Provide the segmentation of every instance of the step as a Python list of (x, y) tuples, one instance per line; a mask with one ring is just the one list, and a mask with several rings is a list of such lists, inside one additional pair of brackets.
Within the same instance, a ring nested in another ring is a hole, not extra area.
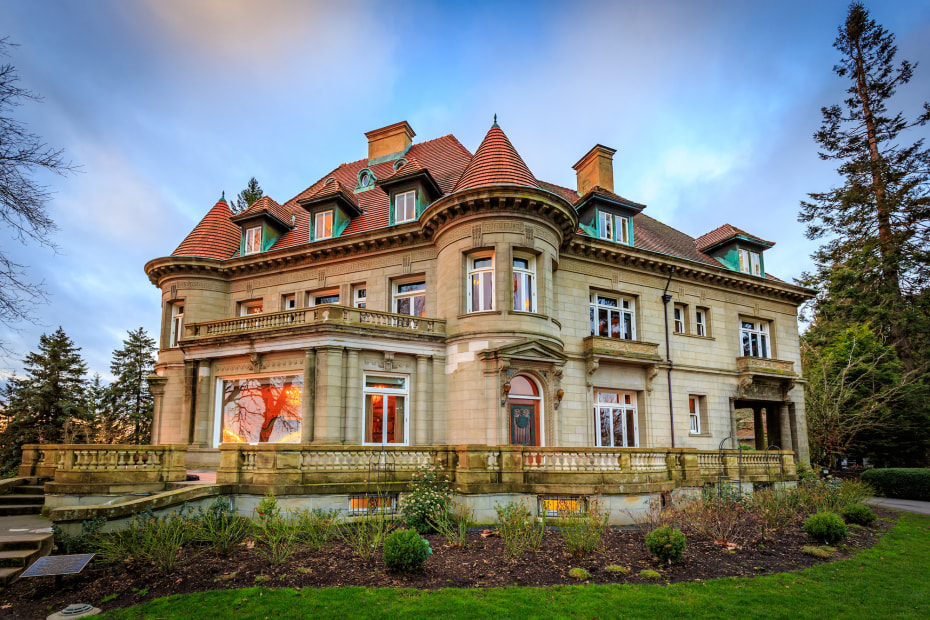
[(14, 581), (24, 569), (21, 566), (16, 568), (0, 568), (0, 587), (5, 587)]
[(51, 550), (53, 535), (50, 533), (42, 534), (6, 535), (0, 536), (0, 551), (41, 549)]
[(0, 505), (0, 517), (7, 516), (41, 514), (42, 505), (32, 504), (22, 505), (24, 504), (16, 504), (14, 505)]
[(44, 495), (18, 494), (14, 494), (0, 495), (0, 505), (20, 505), (35, 504), (41, 506), (44, 504)]
[(24, 568), (32, 564), (42, 554), (39, 548), (33, 549), (25, 549), (0, 551), (0, 568)]
[(40, 495), (44, 496), (45, 492), (44, 489), (44, 485), (40, 484), (35, 485), (22, 485), (15, 487), (14, 491), (19, 494), (34, 495)]

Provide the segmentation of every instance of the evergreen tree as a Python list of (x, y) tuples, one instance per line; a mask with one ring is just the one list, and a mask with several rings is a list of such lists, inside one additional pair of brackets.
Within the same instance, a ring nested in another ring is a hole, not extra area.
[(73, 425), (74, 421), (88, 421), (88, 415), (85, 408), (86, 367), (79, 350), (60, 327), (51, 335), (43, 334), (40, 338), (38, 351), (28, 354), (23, 361), (26, 373), (24, 377), (11, 379), (7, 395), (8, 423), (0, 439), (0, 457), (2, 461), (0, 468), (7, 469), (18, 464), (21, 457), (21, 445), (28, 443), (62, 443), (65, 437), (65, 428)]
[(246, 188), (239, 193), (237, 197), (236, 203), (232, 208), (233, 213), (237, 214), (242, 212), (263, 196), (263, 191), (254, 176), (249, 181)]
[(155, 341), (141, 327), (130, 332), (121, 349), (114, 351), (110, 369), (116, 379), (109, 389), (109, 402), (115, 413), (129, 430), (127, 440), (131, 443), (146, 443), (150, 440), (154, 401), (145, 378), (153, 373), (154, 367), (156, 347)]
[(86, 393), (86, 407), (92, 418), (91, 434), (93, 443), (112, 444), (122, 443), (126, 434), (128, 434), (125, 423), (118, 417), (112, 407), (110, 386), (104, 383), (99, 373), (95, 373), (93, 380), (89, 383)]

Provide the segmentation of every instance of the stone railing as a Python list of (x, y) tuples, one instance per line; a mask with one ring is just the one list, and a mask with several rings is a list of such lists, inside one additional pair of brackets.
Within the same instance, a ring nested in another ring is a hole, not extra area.
[(186, 480), (185, 456), (187, 445), (142, 445), (28, 444), (23, 447), (23, 459), (18, 475), (52, 478), (57, 485), (86, 487), (132, 485), (142, 484), (150, 486)]
[(769, 375), (791, 377), (795, 377), (794, 362), (767, 358), (751, 357), (737, 357), (737, 369), (739, 373)]
[(742, 478), (748, 481), (775, 481), (783, 478), (790, 479), (796, 479), (796, 465), (792, 451), (774, 451), (764, 452), (746, 451), (726, 450), (721, 453), (716, 451), (710, 452), (699, 452), (698, 457), (698, 465), (702, 477), (710, 481), (722, 475), (728, 479)]
[(645, 364), (654, 364), (662, 361), (659, 351), (659, 345), (654, 343), (596, 336), (589, 336), (583, 339), (583, 348), (586, 356), (611, 358), (631, 362)]
[(369, 328), (404, 333), (441, 336), (445, 336), (445, 321), (440, 319), (415, 317), (407, 315), (366, 309), (361, 309), (332, 304), (326, 304), (308, 308), (256, 314), (213, 321), (193, 323), (184, 326), (184, 340), (188, 341), (248, 333), (329, 327), (340, 327)]

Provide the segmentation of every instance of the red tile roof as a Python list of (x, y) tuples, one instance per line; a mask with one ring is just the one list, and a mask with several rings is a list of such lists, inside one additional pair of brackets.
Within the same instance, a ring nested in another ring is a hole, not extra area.
[(758, 242), (763, 245), (771, 246), (775, 243), (761, 239), (729, 224), (725, 224), (695, 239), (695, 245), (701, 252), (722, 242), (737, 236), (742, 235)]
[(191, 256), (218, 259), (229, 259), (239, 251), (241, 236), (241, 229), (229, 219), (232, 214), (225, 200), (221, 198), (171, 255), (178, 256)]
[(234, 217), (238, 222), (250, 216), (255, 216), (267, 213), (277, 218), (286, 224), (290, 224), (293, 212), (279, 204), (268, 196), (262, 196), (244, 211)]
[(500, 127), (495, 123), (488, 132), (455, 187), (455, 191), (490, 185), (516, 185), (540, 187), (537, 181)]

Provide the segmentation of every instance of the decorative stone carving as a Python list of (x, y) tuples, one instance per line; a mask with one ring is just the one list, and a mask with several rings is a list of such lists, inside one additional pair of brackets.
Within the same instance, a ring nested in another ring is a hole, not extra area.
[(263, 360), (263, 356), (258, 353), (252, 353), (249, 359), (250, 363), (249, 371), (254, 372), (261, 372), (264, 365)]
[(394, 359), (394, 352), (385, 351), (383, 355), (383, 369), (389, 371), (393, 369)]
[(653, 381), (658, 374), (658, 365), (652, 365), (647, 368), (646, 372), (645, 383), (646, 391), (651, 394), (653, 390)]

